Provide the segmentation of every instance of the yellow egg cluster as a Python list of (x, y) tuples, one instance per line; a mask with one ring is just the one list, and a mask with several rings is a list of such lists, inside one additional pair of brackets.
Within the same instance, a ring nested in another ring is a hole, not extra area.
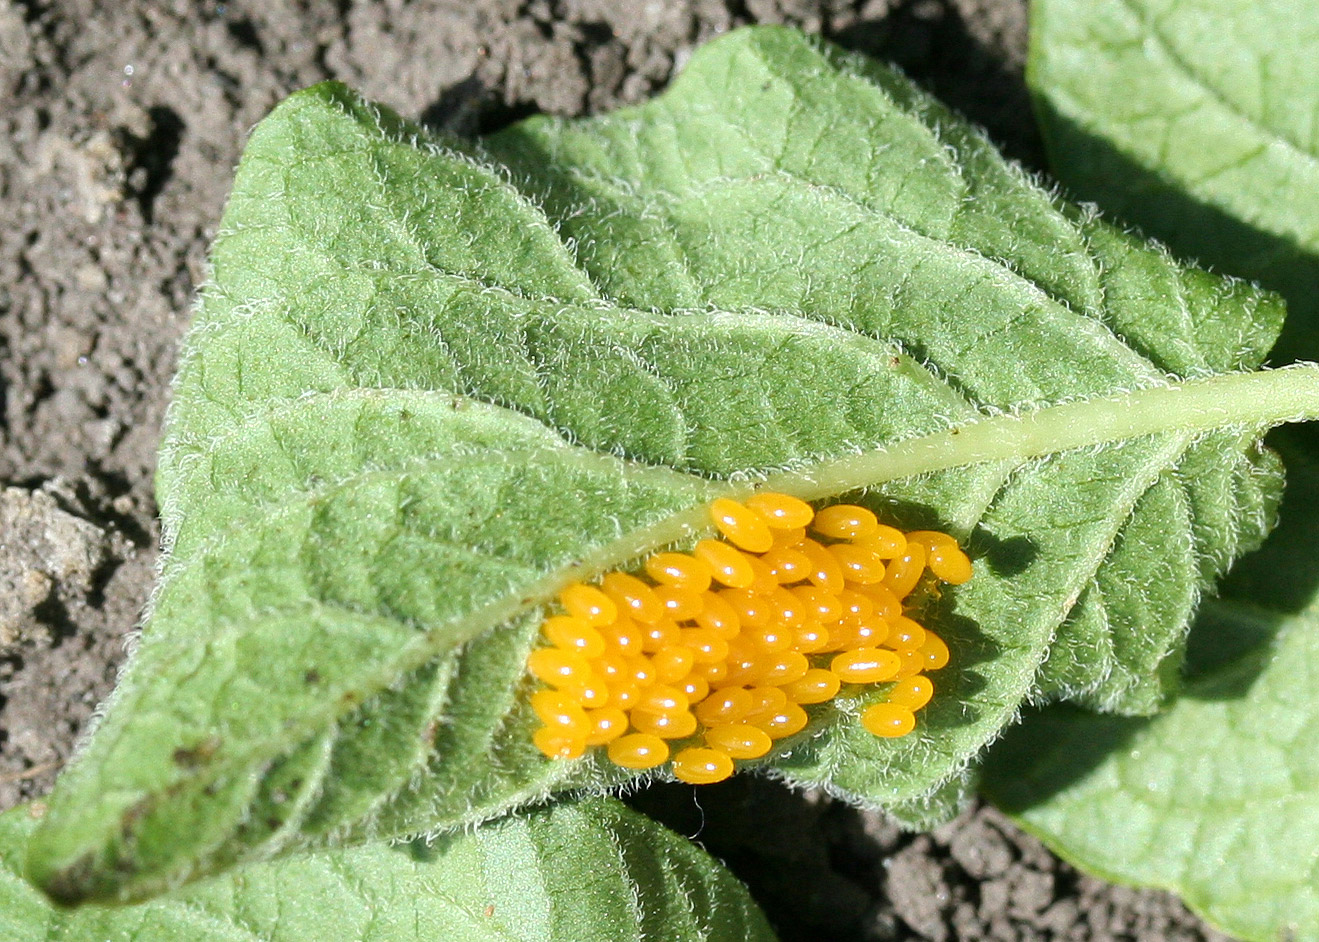
[(532, 695), (531, 706), (544, 725), (534, 735), (534, 743), (547, 757), (579, 758), (589, 746), (604, 746), (611, 761), (626, 768), (649, 769), (670, 760), (670, 740), (690, 740), (700, 732), (704, 745), (687, 745), (672, 756), (672, 773), (682, 781), (705, 785), (731, 776), (735, 760), (762, 757), (774, 741), (801, 731), (809, 721), (803, 706), (829, 701), (844, 685), (894, 683), (883, 700), (864, 710), (860, 722), (876, 736), (903, 737), (915, 727), (914, 713), (930, 700), (934, 686), (924, 672), (943, 668), (950, 655), (942, 639), (904, 614), (902, 603), (927, 568), (941, 581), (958, 585), (972, 576), (971, 562), (952, 537), (938, 531), (903, 532), (882, 524), (864, 507), (840, 504), (819, 509), (787, 495), (761, 491), (742, 503), (727, 499), (713, 500), (708, 512), (724, 539), (703, 539), (691, 553), (659, 552), (643, 563), (649, 581), (620, 570), (606, 574), (598, 585), (571, 584), (558, 596), (564, 612), (547, 618), (541, 631), (548, 644), (531, 652), (529, 672), (548, 686)]

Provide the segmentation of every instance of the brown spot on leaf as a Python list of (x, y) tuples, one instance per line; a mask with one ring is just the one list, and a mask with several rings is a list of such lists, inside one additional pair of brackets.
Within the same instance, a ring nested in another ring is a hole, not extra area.
[(96, 886), (96, 868), (94, 855), (90, 851), (74, 863), (53, 874), (42, 884), (42, 888), (53, 901), (62, 905), (71, 906), (85, 900), (94, 895)]
[(222, 740), (218, 736), (210, 735), (192, 747), (180, 747), (173, 752), (172, 757), (176, 765), (188, 769), (195, 769), (209, 762), (220, 748)]

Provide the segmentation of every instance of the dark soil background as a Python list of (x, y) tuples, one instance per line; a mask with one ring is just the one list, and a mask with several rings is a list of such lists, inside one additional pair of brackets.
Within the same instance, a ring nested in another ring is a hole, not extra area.
[[(287, 93), (331, 76), (434, 126), (473, 134), (537, 111), (576, 116), (642, 100), (662, 87), (694, 46), (720, 32), (749, 22), (787, 22), (894, 62), (984, 127), (1009, 154), (1040, 170), (1044, 161), (1022, 81), (1025, 0), (511, 0), (192, 2), (160, 0), (0, 0), (0, 469), (0, 809), (45, 792), (113, 678), (152, 583), (158, 533), (150, 481), (177, 348), (247, 130)], [(978, 808), (928, 835), (904, 834), (886, 821), (816, 796), (793, 794), (765, 780), (737, 780), (697, 792), (675, 787), (654, 788), (634, 801), (705, 844), (749, 883), (787, 941), (798, 940), (1222, 940), (1167, 894), (1116, 888), (1076, 873), (990, 808)]]

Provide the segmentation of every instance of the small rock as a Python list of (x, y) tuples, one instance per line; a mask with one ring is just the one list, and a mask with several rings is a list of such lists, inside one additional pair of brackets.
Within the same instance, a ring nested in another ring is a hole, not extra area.
[(1040, 917), (1037, 921), (1040, 926), (1053, 932), (1060, 934), (1075, 926), (1080, 920), (1080, 910), (1076, 901), (1072, 899), (1062, 899), (1050, 906)]
[(0, 495), (0, 652), (18, 642), (32, 630), (39, 620), (37, 612), (53, 595), (82, 595), (92, 590), (95, 574), (106, 559), (107, 536), (100, 528), (60, 509), (54, 497), (44, 491), (29, 491), (19, 488), (6, 488)]
[(1006, 877), (983, 882), (979, 888), (980, 904), (980, 911), (983, 918), (988, 918), (993, 915), (1007, 910), (1011, 894), (1011, 883)]
[(16, 572), (0, 571), (0, 652), (20, 639), (20, 628), (26, 615), (39, 607), (49, 598), (53, 583), (47, 575), (37, 570), (28, 569)]

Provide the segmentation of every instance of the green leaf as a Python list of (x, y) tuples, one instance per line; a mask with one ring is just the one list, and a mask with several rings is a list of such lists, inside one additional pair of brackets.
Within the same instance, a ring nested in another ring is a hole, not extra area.
[(901, 525), (941, 526), (969, 540), (978, 577), (932, 601), (925, 615), (952, 647), (953, 660), (913, 736), (877, 741), (856, 722), (863, 695), (820, 706), (809, 728), (762, 762), (794, 783), (819, 783), (855, 801), (920, 809), (927, 794), (954, 794), (965, 766), (1030, 697), (1080, 695), (1118, 710), (1148, 710), (1163, 697), (1197, 592), (1270, 527), (1280, 468), (1258, 442), (1264, 427), (1316, 413), (1319, 369), (1252, 374), (1277, 332), (1282, 310), (1274, 297), (1193, 271), (1049, 197), (973, 132), (893, 73), (783, 29), (737, 31), (698, 51), (668, 94), (640, 108), (582, 122), (528, 121), (480, 148), (438, 139), (330, 83), (293, 96), (253, 131), (213, 253), (213, 272), (181, 365), (158, 481), (168, 552), (150, 617), (133, 660), (89, 745), (57, 786), (29, 854), (29, 874), (58, 899), (140, 898), (191, 876), (300, 847), (468, 824), (561, 789), (609, 789), (631, 776), (598, 757), (552, 763), (533, 750), (523, 662), (558, 588), (708, 532), (704, 506), (715, 495), (746, 496), (754, 479), (813, 500), (851, 493)]
[[(1199, 914), (1239, 938), (1261, 942), (1319, 937), (1319, 894), (1315, 878), (1315, 848), (1319, 846), (1319, 703), (1314, 694), (1319, 668), (1319, 607), (1312, 602), (1297, 614), (1284, 614), (1296, 589), (1314, 590), (1313, 549), (1319, 514), (1319, 464), (1288, 455), (1293, 474), (1284, 508), (1284, 528), (1246, 572), (1234, 574), (1233, 598), (1208, 602), (1192, 637), (1190, 665), (1196, 677), (1170, 709), (1150, 720), (1101, 717), (1060, 706), (1031, 716), (989, 752), (983, 778), (986, 793), (1064, 858), (1107, 879), (1173, 889)], [(1264, 572), (1283, 593), (1269, 600), (1273, 609), (1246, 600), (1237, 593), (1257, 587)], [(1298, 558), (1310, 564), (1296, 581), (1277, 578), (1299, 568)]]
[(1039, 0), (1032, 4), (1029, 74), (1054, 171), (1076, 193), (1137, 224), (1186, 255), (1203, 259), (1227, 272), (1257, 279), (1284, 294), (1294, 315), (1280, 354), (1313, 356), (1319, 348), (1319, 196), (1319, 127), (1312, 104), (1319, 98), (1319, 75), (1312, 65), (1319, 53), (1319, 36), (1312, 27), (1315, 10), (1310, 0), (1176, 0)]
[[(1314, 740), (1319, 716), (1310, 678), (1319, 662), (1314, 629), (1319, 571), (1312, 556), (1319, 510), (1319, 478), (1314, 436), (1280, 436), (1291, 473), (1280, 531), (1225, 581), (1223, 603), (1210, 603), (1191, 636), (1186, 668), (1197, 680), (1186, 698), (1150, 724), (1112, 722), (1057, 709), (1029, 719), (991, 754), (988, 788), (1030, 828), (1078, 865), (1122, 881), (1169, 886), (1209, 919), (1238, 936), (1254, 939), (1309, 938), (1319, 934), (1313, 863), (1319, 828)], [(1319, 349), (1319, 308), (1313, 288), (1319, 278), (1319, 152), (1312, 112), (1319, 81), (1309, 63), (1319, 49), (1309, 4), (1280, 0), (1257, 3), (1041, 0), (1033, 5), (1029, 75), (1056, 172), (1069, 187), (1167, 240), (1175, 252), (1208, 260), (1228, 273), (1252, 277), (1284, 293), (1294, 314), (1274, 357), (1314, 356)], [(1069, 745), (1087, 758), (1064, 758)], [(1091, 835), (1096, 820), (1114, 824)]]
[[(1194, 684), (1167, 712), (1149, 720), (1094, 716), (1060, 706), (1032, 719), (989, 754), (987, 793), (1061, 856), (1110, 880), (1163, 887), (1176, 891), (1200, 915), (1235, 936), (1246, 940), (1310, 939), (1319, 935), (1319, 896), (1316, 892), (1315, 849), (1319, 844), (1319, 716), (1312, 693), (1319, 666), (1319, 610), (1313, 609), (1282, 624), (1275, 644)], [(1266, 612), (1234, 611), (1229, 607), (1210, 613), (1223, 627), (1274, 628), (1275, 618)]]
[(1278, 436), (1290, 474), (1279, 527), (1260, 551), (1245, 558), (1224, 583), (1222, 599), (1207, 601), (1191, 636), (1186, 666), (1192, 682), (1169, 710), (1148, 721), (1110, 719), (1060, 707), (1032, 714), (989, 752), (981, 784), (987, 795), (1060, 854), (1079, 867), (1119, 882), (1159, 886), (1178, 892), (1199, 914), (1237, 937), (1262, 942), (1319, 935), (1319, 904), (1313, 872), (1319, 837), (1319, 709), (1313, 682), (1319, 668), (1319, 572), (1312, 553), (1319, 536), (1319, 463), (1306, 436)]
[(742, 884), (697, 846), (611, 799), (597, 798), (578, 803), (561, 803), (427, 843), (390, 846), (380, 843), (293, 856), (278, 862), (254, 865), (139, 905), (59, 910), (18, 875), (23, 847), (37, 824), (38, 805), (19, 807), (0, 816), (0, 939), (75, 942), (113, 938), (122, 942), (225, 942), (255, 939), (279, 942), (615, 942), (660, 938), (677, 942), (773, 942), (774, 934)]

